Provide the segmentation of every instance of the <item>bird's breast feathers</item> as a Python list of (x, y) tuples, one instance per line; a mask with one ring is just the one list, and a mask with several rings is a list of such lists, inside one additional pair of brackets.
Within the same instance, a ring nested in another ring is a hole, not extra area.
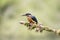
[(27, 17), (27, 18), (29, 22), (30, 23), (34, 23), (34, 22), (31, 17)]

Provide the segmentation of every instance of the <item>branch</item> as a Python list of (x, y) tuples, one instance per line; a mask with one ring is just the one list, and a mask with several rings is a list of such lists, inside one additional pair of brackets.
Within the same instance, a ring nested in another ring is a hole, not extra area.
[[(46, 27), (41, 24), (34, 24), (31, 26), (31, 30), (36, 28), (36, 30), (34, 31), (39, 32), (43, 32), (44, 30), (49, 32), (53, 32), (58, 35), (60, 35), (60, 29), (58, 29), (58, 30), (47, 27)], [(30, 24), (23, 21), (20, 21), (20, 24), (22, 24), (28, 27), (29, 27)]]

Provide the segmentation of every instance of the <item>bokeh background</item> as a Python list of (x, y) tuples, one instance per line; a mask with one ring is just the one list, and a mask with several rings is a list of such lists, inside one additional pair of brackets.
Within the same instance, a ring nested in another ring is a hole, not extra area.
[(47, 26), (51, 28), (60, 29), (60, 0), (0, 0), (0, 40), (60, 40), (60, 36), (58, 36), (53, 33), (45, 31), (41, 33), (39, 32), (35, 32), (35, 30), (29, 31), (31, 30), (28, 30), (26, 26), (19, 24), (20, 21), (26, 21), (27, 23), (27, 21), (26, 17), (22, 17), (21, 15), (27, 13), (28, 12), (35, 16), (36, 16), (37, 20), (38, 18), (39, 23), (41, 23), (45, 26)]

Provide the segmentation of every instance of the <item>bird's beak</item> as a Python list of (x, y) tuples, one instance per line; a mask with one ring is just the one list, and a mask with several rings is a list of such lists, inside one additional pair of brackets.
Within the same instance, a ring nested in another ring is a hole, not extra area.
[(27, 16), (25, 14), (21, 16)]

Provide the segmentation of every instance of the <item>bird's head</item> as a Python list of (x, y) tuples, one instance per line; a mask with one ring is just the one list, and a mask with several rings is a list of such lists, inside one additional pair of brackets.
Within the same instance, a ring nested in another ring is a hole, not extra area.
[(26, 13), (26, 14), (21, 15), (23, 16), (30, 16), (32, 14), (30, 13)]

